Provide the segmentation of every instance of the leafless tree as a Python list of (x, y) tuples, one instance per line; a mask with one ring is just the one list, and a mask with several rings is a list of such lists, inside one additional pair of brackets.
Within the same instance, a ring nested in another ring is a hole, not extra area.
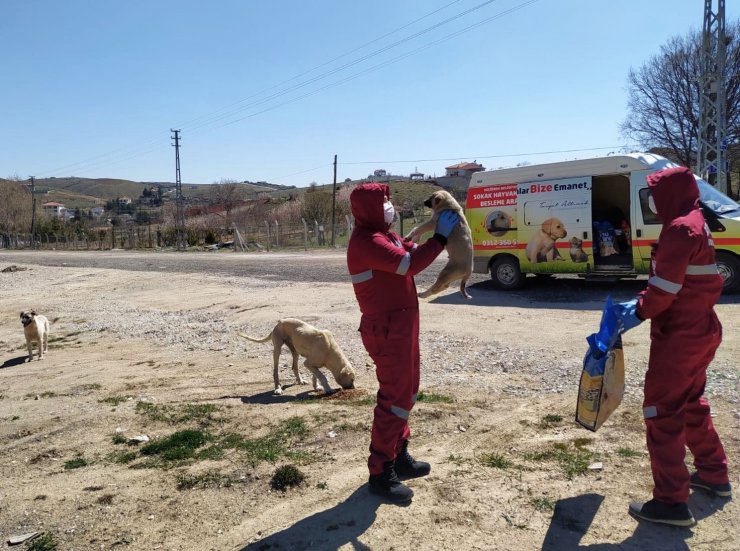
[[(695, 164), (699, 121), (699, 100), (701, 88), (701, 54), (702, 34), (696, 30), (686, 35), (672, 38), (661, 49), (660, 54), (654, 56), (638, 69), (631, 69), (628, 76), (628, 116), (620, 128), (625, 136), (636, 141), (646, 150), (655, 147), (667, 148), (672, 151), (674, 157), (687, 167)], [(725, 34), (728, 38), (726, 71), (727, 135), (730, 143), (737, 143), (740, 137), (740, 20), (727, 25)]]
[(223, 206), (227, 225), (231, 224), (231, 213), (234, 208), (244, 201), (244, 189), (237, 181), (228, 179), (222, 179), (212, 184), (210, 190), (210, 198), (212, 203)]
[(18, 176), (12, 176), (7, 179), (0, 179), (0, 233), (15, 233), (30, 232), (31, 227), (32, 209), (32, 201), (30, 191), (23, 183)]

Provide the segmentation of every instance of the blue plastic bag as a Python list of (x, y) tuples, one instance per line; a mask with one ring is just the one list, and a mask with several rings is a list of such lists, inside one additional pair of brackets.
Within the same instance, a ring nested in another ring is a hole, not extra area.
[(589, 347), (584, 358), (579, 386), (576, 421), (589, 430), (596, 431), (621, 402), (624, 391), (624, 362), (619, 321), (615, 314), (611, 297), (607, 297), (598, 331), (586, 337)]

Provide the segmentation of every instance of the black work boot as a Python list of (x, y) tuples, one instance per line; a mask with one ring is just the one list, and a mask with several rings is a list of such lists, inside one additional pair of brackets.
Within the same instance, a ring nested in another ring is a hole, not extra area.
[(431, 471), (431, 467), (429, 463), (415, 460), (408, 451), (408, 441), (404, 441), (400, 451), (395, 460), (395, 470), (400, 480), (420, 477), (428, 475)]
[(701, 478), (698, 472), (694, 472), (690, 478), (690, 487), (697, 489), (701, 489), (720, 497), (732, 497), (732, 488), (730, 483), (718, 484), (708, 483)]
[(694, 526), (696, 522), (686, 502), (673, 504), (653, 499), (644, 503), (632, 503), (629, 507), (629, 511), (631, 515), (639, 519), (651, 522), (671, 525), (683, 527), (689, 527)]
[(401, 483), (394, 469), (394, 462), (384, 463), (383, 472), (377, 475), (370, 475), (368, 483), (369, 491), (373, 494), (381, 497), (393, 503), (409, 503), (413, 496), (413, 491), (405, 485)]

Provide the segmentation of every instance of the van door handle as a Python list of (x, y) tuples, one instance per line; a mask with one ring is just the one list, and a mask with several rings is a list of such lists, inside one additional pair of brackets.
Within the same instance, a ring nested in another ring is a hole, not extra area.
[(642, 236), (642, 232), (641, 229), (637, 229), (636, 231), (636, 235), (637, 237), (641, 237)]

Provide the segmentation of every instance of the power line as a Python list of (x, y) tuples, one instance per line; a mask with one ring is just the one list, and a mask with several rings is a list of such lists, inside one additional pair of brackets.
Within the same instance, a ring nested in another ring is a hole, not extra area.
[[(255, 93), (250, 96), (211, 113), (197, 117), (177, 126), (181, 128), (197, 121), (212, 119), (216, 113), (224, 112), (234, 105), (238, 105), (267, 91), (274, 89), (323, 67), (366, 47), (437, 13), (461, 1), (455, 0), (437, 9), (432, 11), (417, 19), (330, 60), (279, 83)], [(37, 174), (56, 174), (71, 168), (83, 166), (85, 171), (93, 167), (123, 161), (137, 156), (141, 153), (153, 151), (157, 148), (147, 147), (160, 141), (158, 137), (139, 144), (135, 149), (127, 148), (91, 157), (85, 160), (60, 167), (55, 169), (42, 172)], [(198, 126), (188, 128), (191, 132), (208, 124), (202, 123)], [(217, 122), (222, 119), (218, 117), (211, 122)], [(497, 0), (489, 0), (487, 4)], [(249, 108), (246, 106), (241, 109)]]
[[(362, 62), (400, 45), (491, 4), (498, 0), (487, 0), (481, 3), (413, 34), (332, 70), (326, 72), (262, 99), (197, 124), (190, 129), (191, 133), (222, 120), (241, 111), (254, 107), (323, 79)], [(530, 0), (521, 4), (455, 32), (421, 47), (369, 68), (356, 74), (284, 102), (266, 108), (215, 127), (210, 130), (221, 128), (278, 108), (347, 82), (367, 73), (376, 70), (410, 56), (428, 48), (456, 37), (465, 32), (527, 6), (538, 0)], [(148, 148), (143, 147), (111, 153), (98, 156), (91, 159), (110, 157), (112, 158), (93, 162), (80, 162), (69, 166), (76, 166), (83, 165), (87, 171), (95, 166), (105, 165), (126, 160), (153, 151), (158, 148)], [(416, 20), (418, 21), (457, 2), (452, 2), (439, 9)], [(145, 144), (155, 143), (153, 139)], [(367, 44), (375, 42), (380, 39), (376, 39)], [(383, 36), (392, 34), (399, 29)], [(411, 23), (400, 28), (408, 27)], [(57, 170), (43, 173), (48, 174)]]
[(406, 160), (383, 160), (361, 161), (343, 162), (338, 164), (343, 165), (382, 164), (396, 164), (409, 163), (451, 161), (463, 159), (488, 159), (514, 157), (533, 156), (539, 155), (558, 154), (589, 151), (594, 151), (612, 149), (625, 149), (631, 147), (625, 143), (621, 145), (596, 147), (546, 151), (517, 153), (490, 155), (467, 155), (444, 158), (416, 159)]
[[(222, 115), (217, 116), (196, 125), (190, 128), (190, 132), (220, 121), (238, 113), (263, 104), (294, 91), (324, 79), (337, 73), (354, 66), (432, 31), (440, 27), (467, 15), (499, 0), (486, 0), (486, 1), (408, 36), (342, 65), (280, 91), (274, 93), (266, 97), (230, 111)], [(244, 119), (239, 119), (223, 125), (227, 125)], [(262, 113), (272, 109), (267, 109), (256, 114)], [(538, 0), (531, 0), (527, 3), (532, 3)]]
[(431, 47), (452, 39), (468, 31), (530, 5), (539, 0), (528, 0), (528, 1), (471, 25), (411, 51), (368, 68), (355, 74), (332, 83), (326, 85), (286, 101), (263, 109), (225, 123), (212, 129), (213, 130), (238, 123), (244, 120), (295, 102), (323, 91), (340, 85), (355, 79), (363, 75), (381, 68), (416, 54)]

